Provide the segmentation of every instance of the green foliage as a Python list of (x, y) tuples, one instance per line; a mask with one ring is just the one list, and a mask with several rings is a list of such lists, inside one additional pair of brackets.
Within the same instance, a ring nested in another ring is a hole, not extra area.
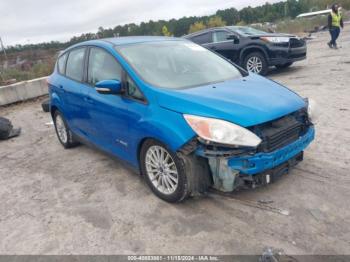
[(244, 26), (247, 24), (243, 21), (238, 22), (236, 25), (239, 26)]
[(31, 72), (19, 70), (20, 69), (10, 68), (12, 69), (7, 69), (0, 73), (1, 77), (1, 80), (6, 81), (4, 80), (16, 79), (17, 81), (21, 81), (30, 79), (35, 78), (34, 74), (31, 73)]
[(164, 25), (162, 28), (162, 32), (163, 36), (172, 36), (172, 35), (168, 30), (168, 28)]
[(24, 70), (17, 68), (11, 68), (0, 71), (0, 82), (12, 79), (16, 79), (18, 81), (23, 81), (27, 80), (46, 76), (50, 75), (53, 71), (54, 65), (54, 60), (50, 60), (50, 61), (35, 64), (28, 70)]
[[(79, 42), (98, 38), (124, 36), (145, 35), (164, 35), (164, 33), (173, 35), (177, 37), (182, 36), (190, 32), (194, 32), (203, 29), (207, 27), (227, 25), (233, 25), (238, 23), (242, 25), (246, 24), (264, 22), (274, 22), (286, 19), (293, 19), (299, 14), (305, 12), (321, 10), (326, 8), (332, 4), (335, 0), (288, 0), (272, 4), (268, 3), (254, 8), (250, 6), (244, 8), (239, 11), (232, 7), (227, 9), (217, 11), (214, 15), (197, 17), (195, 16), (189, 17), (185, 17), (178, 19), (165, 20), (142, 22), (139, 24), (131, 23), (122, 25), (118, 25), (113, 28), (106, 28), (100, 27), (96, 33), (88, 33), (73, 37), (67, 43), (54, 42), (26, 45), (18, 45), (6, 48), (8, 53), (13, 53), (24, 50), (59, 49), (63, 49), (71, 45)], [(336, 0), (345, 9), (350, 9), (350, 0)], [(168, 30), (164, 31), (164, 27)]]
[(226, 22), (222, 20), (223, 19), (219, 16), (213, 16), (215, 17), (211, 17), (207, 23), (207, 28), (220, 27), (225, 26), (226, 24)]
[(240, 20), (240, 15), (238, 10), (234, 8), (231, 8), (223, 10), (219, 10), (216, 12), (216, 16), (220, 17), (225, 21), (227, 25), (233, 25), (237, 24)]
[(189, 33), (193, 33), (197, 31), (199, 31), (205, 29), (206, 29), (206, 25), (201, 21), (200, 22), (196, 22), (190, 26)]

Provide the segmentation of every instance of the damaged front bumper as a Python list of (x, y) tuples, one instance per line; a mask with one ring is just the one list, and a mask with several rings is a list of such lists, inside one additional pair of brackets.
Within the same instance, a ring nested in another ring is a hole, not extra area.
[(226, 192), (230, 192), (241, 186), (248, 185), (255, 186), (272, 182), (279, 176), (289, 171), (289, 168), (295, 165), (303, 159), (303, 152), (315, 137), (315, 131), (313, 126), (310, 126), (306, 133), (295, 141), (272, 152), (266, 153), (263, 152), (242, 154), (235, 156), (208, 156), (203, 148), (199, 148), (196, 150), (196, 154), (203, 157), (208, 158), (208, 160), (213, 179), (213, 187), (218, 190)]

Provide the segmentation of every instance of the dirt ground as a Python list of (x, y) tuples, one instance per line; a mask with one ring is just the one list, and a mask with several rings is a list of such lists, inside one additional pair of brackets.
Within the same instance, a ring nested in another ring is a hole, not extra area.
[(51, 121), (49, 114), (41, 111), (40, 100), (15, 105), (0, 109), (0, 115), (10, 118), (16, 126), (21, 126), (23, 131), (20, 137), (0, 143), (0, 254), (7, 254), (218, 254), (261, 254), (264, 247), (278, 248), (289, 254), (350, 254), (350, 211), (349, 207), (350, 191), (350, 77), (350, 29), (346, 29), (340, 38), (341, 50), (331, 50), (326, 46), (328, 32), (317, 34), (316, 39), (309, 42), (308, 59), (282, 71), (271, 71), (269, 77), (291, 88), (303, 96), (314, 98), (318, 102), (320, 116), (317, 125), (317, 138), (305, 153), (305, 160), (289, 174), (267, 187), (235, 193), (233, 199), (221, 196), (210, 195), (206, 197), (191, 199), (182, 204), (168, 204), (155, 197), (140, 177), (109, 157), (85, 146), (65, 151), (56, 138), (53, 127), (45, 124)]

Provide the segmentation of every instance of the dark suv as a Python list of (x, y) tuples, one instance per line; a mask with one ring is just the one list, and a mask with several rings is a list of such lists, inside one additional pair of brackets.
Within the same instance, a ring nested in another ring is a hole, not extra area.
[(307, 50), (305, 41), (293, 35), (269, 33), (249, 27), (241, 26), (228, 26), (208, 29), (206, 29), (183, 37), (192, 41), (218, 53), (249, 71), (263, 75), (267, 73), (269, 66), (275, 66), (278, 68), (285, 68), (291, 66), (293, 62), (305, 59)]

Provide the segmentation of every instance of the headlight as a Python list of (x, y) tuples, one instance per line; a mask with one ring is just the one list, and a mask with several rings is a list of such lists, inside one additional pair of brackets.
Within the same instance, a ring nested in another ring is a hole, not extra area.
[(290, 39), (289, 37), (261, 37), (260, 39), (267, 42), (276, 43), (288, 43)]
[(312, 122), (316, 122), (318, 117), (318, 114), (317, 105), (316, 101), (312, 99), (306, 98), (305, 101), (307, 104), (307, 109), (309, 118)]
[(252, 147), (256, 147), (261, 143), (261, 139), (253, 133), (246, 129), (242, 127), (232, 123), (223, 120), (203, 117), (191, 115), (184, 115), (184, 117), (187, 122), (198, 136), (205, 140), (206, 140), (222, 144), (242, 146)]

